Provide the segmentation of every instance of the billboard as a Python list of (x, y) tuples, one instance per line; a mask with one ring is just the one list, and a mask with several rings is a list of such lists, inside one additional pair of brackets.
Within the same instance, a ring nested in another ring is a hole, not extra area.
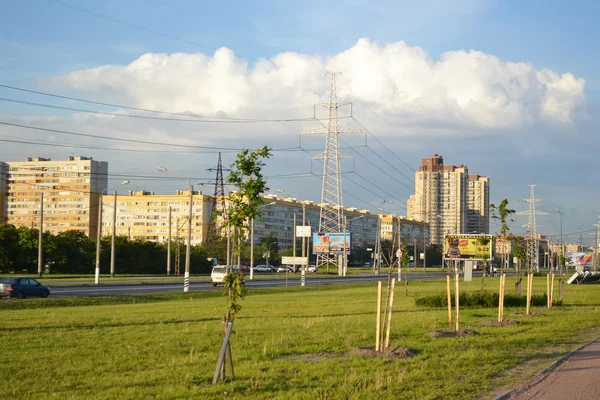
[(589, 252), (566, 252), (565, 255), (566, 261), (566, 265), (572, 267), (583, 266), (587, 266), (592, 267), (592, 251)]
[(351, 232), (347, 232), (346, 234), (338, 232), (334, 233), (325, 233), (315, 232), (312, 237), (313, 243), (313, 254), (343, 254), (345, 249), (347, 249), (347, 254), (351, 254)]
[(492, 239), (491, 235), (445, 235), (444, 252), (444, 258), (453, 259), (483, 259), (486, 255), (488, 260), (492, 258)]

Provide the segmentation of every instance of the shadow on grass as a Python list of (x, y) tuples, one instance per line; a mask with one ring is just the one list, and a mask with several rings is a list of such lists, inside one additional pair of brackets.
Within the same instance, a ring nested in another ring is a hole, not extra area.
[(8, 332), (29, 331), (33, 330), (37, 331), (56, 330), (94, 329), (99, 328), (111, 328), (134, 327), (161, 325), (166, 325), (188, 323), (195, 323), (213, 321), (221, 321), (221, 317), (212, 317), (208, 318), (187, 319), (179, 320), (166, 320), (150, 322), (135, 322), (115, 323), (81, 324), (59, 325), (17, 327), (12, 328), (8, 327), (0, 327), (0, 332)]

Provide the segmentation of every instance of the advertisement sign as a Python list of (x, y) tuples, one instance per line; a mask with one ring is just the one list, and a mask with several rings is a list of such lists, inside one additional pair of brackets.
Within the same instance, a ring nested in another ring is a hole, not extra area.
[(312, 237), (313, 241), (313, 254), (343, 254), (345, 249), (347, 249), (347, 254), (351, 254), (351, 232), (343, 233), (319, 233), (315, 232)]
[(444, 254), (444, 258), (455, 259), (482, 259), (487, 256), (488, 260), (492, 258), (492, 239), (491, 235), (459, 235), (446, 235), (445, 239)]
[(311, 226), (307, 225), (308, 226), (296, 226), (296, 237), (302, 238), (303, 237), (310, 237), (311, 235)]
[(588, 252), (566, 252), (565, 255), (566, 260), (566, 265), (570, 267), (585, 266), (592, 267), (592, 251)]

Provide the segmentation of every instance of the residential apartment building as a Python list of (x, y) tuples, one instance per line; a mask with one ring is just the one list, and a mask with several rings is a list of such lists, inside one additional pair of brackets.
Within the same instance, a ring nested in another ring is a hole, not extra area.
[(8, 185), (8, 171), (9, 167), (7, 163), (0, 162), (0, 224), (6, 223), (7, 198), (6, 194)]
[[(301, 225), (304, 213), (308, 225), (309, 221), (313, 232), (318, 232), (320, 213), (320, 203), (292, 198), (281, 198), (276, 195), (264, 195), (263, 216), (254, 222), (254, 241), (256, 245), (268, 235), (276, 236), (280, 249), (293, 248), (294, 226), (294, 215), (296, 215), (296, 225)], [(400, 230), (400, 239), (404, 243), (412, 243), (414, 239), (420, 241), (423, 236), (429, 240), (429, 226), (421, 222), (390, 214), (374, 214), (366, 210), (360, 210), (356, 208), (345, 208), (344, 212), (347, 222), (347, 231), (352, 233), (352, 246), (373, 247), (378, 233), (378, 219), (381, 219), (380, 223), (379, 234), (383, 240), (391, 240)]]
[(55, 234), (69, 230), (79, 230), (92, 237), (96, 235), (98, 223), (98, 206), (100, 194), (107, 186), (108, 163), (77, 155), (64, 160), (53, 161), (48, 158), (34, 157), (22, 162), (6, 162), (8, 170), (5, 188), (6, 222), (18, 226), (39, 228), (43, 203), (43, 212), (44, 230)]
[(420, 247), (424, 243), (429, 243), (429, 224), (409, 218), (392, 214), (380, 214), (381, 221), (380, 223), (381, 239), (384, 240), (394, 241), (394, 237), (396, 237), (396, 242), (406, 245), (411, 245), (416, 241)]
[(490, 222), (489, 207), (490, 202), (489, 197), (489, 178), (474, 174), (469, 174), (467, 180), (467, 198), (466, 221), (466, 233), (489, 233), (489, 226)]
[(430, 243), (441, 245), (446, 234), (474, 233), (489, 233), (489, 179), (478, 175), (469, 175), (468, 167), (464, 165), (444, 165), (443, 158), (440, 154), (434, 154), (431, 158), (422, 158), (422, 162), (415, 174), (415, 194), (411, 195), (407, 202), (407, 216), (411, 219), (426, 222), (430, 228)]
[[(174, 194), (158, 194), (146, 191), (129, 191), (128, 194), (116, 194), (116, 216), (114, 214), (115, 195), (103, 195), (102, 235), (107, 236), (112, 235), (113, 219), (116, 217), (115, 231), (117, 236), (126, 236), (131, 240), (142, 240), (158, 242), (167, 242), (171, 230), (171, 238), (174, 242), (178, 238), (187, 244), (190, 191), (178, 191)], [(212, 208), (212, 197), (198, 192), (194, 192), (192, 203), (192, 221), (191, 244), (196, 245), (204, 242), (207, 234)], [(171, 220), (169, 225), (169, 208), (171, 212)]]

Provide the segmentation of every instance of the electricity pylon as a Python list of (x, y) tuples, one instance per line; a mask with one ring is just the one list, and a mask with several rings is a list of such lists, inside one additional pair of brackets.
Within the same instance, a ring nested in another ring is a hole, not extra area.
[(529, 271), (539, 271), (539, 264), (538, 260), (539, 256), (539, 241), (537, 237), (536, 226), (536, 215), (549, 215), (545, 212), (536, 211), (535, 204), (540, 199), (535, 199), (534, 189), (536, 185), (530, 185), (530, 199), (519, 199), (520, 201), (529, 202), (529, 210), (515, 213), (519, 215), (528, 215), (528, 224), (525, 225), (527, 234), (527, 266)]
[[(342, 182), (340, 160), (353, 158), (340, 152), (339, 143), (339, 133), (365, 133), (367, 130), (346, 127), (338, 125), (338, 109), (344, 106), (351, 105), (351, 102), (338, 102), (336, 91), (336, 76), (340, 73), (331, 73), (330, 99), (328, 103), (319, 103), (315, 105), (327, 108), (329, 115), (327, 126), (302, 131), (301, 134), (325, 134), (325, 151), (312, 158), (323, 160), (323, 174), (319, 229), (319, 233), (325, 234), (342, 232), (343, 226), (343, 211)], [(330, 260), (330, 254), (317, 254), (317, 267), (328, 264)]]
[(217, 218), (214, 211), (219, 211), (221, 214), (221, 218), (226, 219), (225, 211), (226, 211), (223, 171), (230, 171), (230, 169), (222, 169), (221, 153), (219, 152), (217, 168), (206, 169), (209, 171), (216, 171), (214, 194), (211, 207), (210, 221), (205, 242), (209, 243), (213, 242), (217, 235), (216, 222)]

